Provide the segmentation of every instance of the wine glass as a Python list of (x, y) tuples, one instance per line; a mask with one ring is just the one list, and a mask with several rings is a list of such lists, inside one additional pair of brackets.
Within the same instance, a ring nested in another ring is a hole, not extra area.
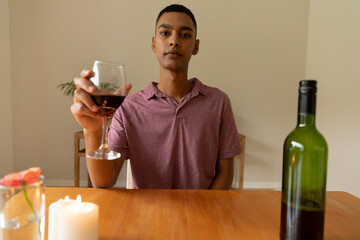
[(113, 62), (101, 61), (95, 61), (93, 68), (94, 76), (91, 80), (97, 88), (97, 91), (90, 95), (95, 103), (99, 107), (102, 118), (102, 137), (101, 144), (99, 148), (93, 152), (87, 153), (87, 157), (100, 160), (113, 160), (118, 159), (121, 155), (120, 153), (111, 150), (108, 145), (108, 126), (113, 115), (116, 110), (122, 103), (125, 98), (127, 93), (126, 84), (126, 79), (124, 65), (117, 63)]

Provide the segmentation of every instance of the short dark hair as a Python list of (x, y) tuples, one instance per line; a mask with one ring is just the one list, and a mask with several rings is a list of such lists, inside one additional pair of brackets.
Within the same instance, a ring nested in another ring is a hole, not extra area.
[(178, 4), (172, 4), (166, 7), (162, 10), (160, 12), (156, 20), (156, 25), (158, 22), (158, 21), (160, 18), (164, 13), (173, 12), (179, 12), (187, 14), (192, 20), (194, 24), (196, 30), (197, 26), (196, 21), (194, 16), (190, 9), (182, 5)]

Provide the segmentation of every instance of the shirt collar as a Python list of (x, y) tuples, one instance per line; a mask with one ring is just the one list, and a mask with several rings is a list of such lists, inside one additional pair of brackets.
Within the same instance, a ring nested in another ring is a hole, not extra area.
[[(150, 99), (158, 97), (166, 97), (159, 89), (158, 91), (157, 84), (159, 84), (155, 82), (151, 82), (144, 90), (144, 92), (146, 99), (150, 100)], [(199, 95), (200, 94), (206, 96), (206, 91), (204, 86), (201, 81), (196, 78), (193, 78), (189, 80), (193, 85), (192, 89), (190, 93), (191, 97), (194, 97)]]

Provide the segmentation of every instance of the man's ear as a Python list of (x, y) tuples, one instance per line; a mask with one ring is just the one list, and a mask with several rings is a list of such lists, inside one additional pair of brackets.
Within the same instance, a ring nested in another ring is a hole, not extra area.
[(196, 39), (194, 48), (192, 52), (193, 55), (196, 55), (198, 53), (199, 49), (199, 39)]
[(155, 46), (156, 40), (155, 36), (153, 37), (152, 38), (152, 44), (151, 48), (152, 46), (152, 50), (155, 54), (156, 52), (156, 47)]

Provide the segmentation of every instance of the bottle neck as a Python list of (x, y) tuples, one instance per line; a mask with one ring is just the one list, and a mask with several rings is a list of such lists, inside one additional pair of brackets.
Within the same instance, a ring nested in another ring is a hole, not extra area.
[(297, 123), (298, 127), (315, 126), (315, 115), (313, 114), (299, 114), (298, 117), (298, 121)]
[(298, 127), (313, 126), (315, 126), (316, 106), (316, 95), (302, 94), (299, 95), (298, 108), (298, 124), (297, 122)]

